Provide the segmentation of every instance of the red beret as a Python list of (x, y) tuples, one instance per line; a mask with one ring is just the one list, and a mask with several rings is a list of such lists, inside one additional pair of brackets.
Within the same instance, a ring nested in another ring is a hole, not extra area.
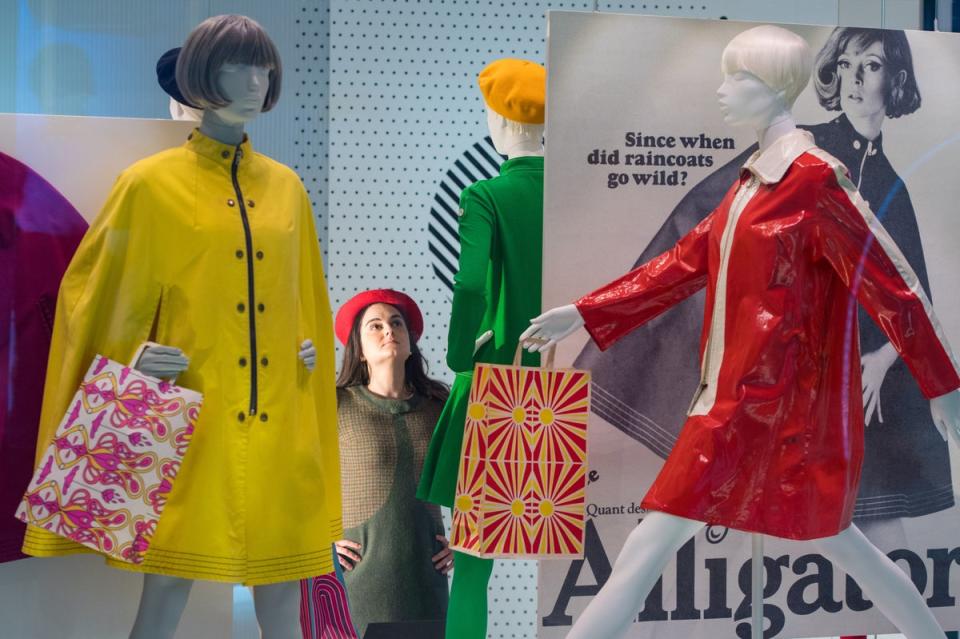
[(335, 333), (340, 342), (345, 345), (349, 338), (356, 316), (367, 307), (373, 304), (380, 303), (391, 305), (401, 310), (407, 321), (409, 330), (413, 336), (412, 341), (417, 341), (422, 334), (424, 325), (422, 313), (414, 300), (404, 293), (390, 289), (377, 289), (359, 293), (342, 305), (337, 314), (335, 322)]

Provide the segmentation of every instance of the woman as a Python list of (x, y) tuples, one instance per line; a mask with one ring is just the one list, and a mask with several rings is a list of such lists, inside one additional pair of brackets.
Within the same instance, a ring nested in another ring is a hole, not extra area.
[[(883, 152), (881, 127), (886, 117), (896, 118), (916, 112), (921, 103), (908, 41), (902, 31), (842, 27), (834, 30), (815, 60), (814, 81), (820, 103), (826, 110), (843, 112), (827, 123), (804, 127), (813, 133), (817, 145), (844, 163), (858, 189), (906, 257), (929, 298), (930, 290), (916, 218), (906, 187)], [(947, 445), (934, 426), (926, 403), (905, 365), (870, 318), (861, 309), (860, 319), (866, 434), (863, 474), (854, 516), (856, 522), (920, 516), (953, 506)], [(700, 374), (697, 353), (704, 298), (701, 292), (629, 335), (603, 354), (591, 343), (579, 355), (576, 366), (593, 369), (593, 410), (665, 458), (674, 444), (692, 391), (696, 388)], [(665, 251), (715, 208), (749, 156), (757, 149), (754, 145), (692, 189), (680, 202), (637, 261), (637, 266)]]
[(426, 376), (424, 358), (416, 344), (423, 330), (423, 317), (414, 300), (401, 292), (385, 289), (361, 292), (341, 307), (336, 319), (336, 335), (345, 348), (337, 385), (338, 423), (343, 497), (344, 539), (335, 543), (339, 561), (344, 570), (352, 616), (362, 637), (369, 623), (415, 620), (440, 620), (445, 617), (448, 599), (447, 576), (454, 562), (445, 537), (439, 506), (419, 501), (414, 494), (433, 430), (448, 394), (448, 387)]

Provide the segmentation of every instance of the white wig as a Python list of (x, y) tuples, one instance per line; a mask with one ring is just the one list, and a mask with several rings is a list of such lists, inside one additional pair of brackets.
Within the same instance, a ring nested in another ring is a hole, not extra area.
[(804, 38), (786, 29), (770, 25), (764, 25), (749, 29), (735, 36), (724, 49), (721, 62), (722, 72), (728, 74), (744, 71), (752, 74), (760, 79), (774, 91), (783, 91), (787, 108), (791, 108), (796, 99), (808, 84), (812, 68), (812, 54), (808, 44)]

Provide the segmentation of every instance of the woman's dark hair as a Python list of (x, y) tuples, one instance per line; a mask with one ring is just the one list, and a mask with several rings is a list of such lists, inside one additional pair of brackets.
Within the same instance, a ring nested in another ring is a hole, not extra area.
[(915, 112), (921, 106), (921, 99), (915, 76), (910, 47), (903, 31), (847, 27), (838, 27), (832, 32), (825, 45), (816, 56), (814, 82), (820, 104), (829, 111), (840, 111), (840, 81), (837, 72), (838, 59), (850, 45), (862, 50), (880, 41), (887, 69), (887, 83), (885, 99), (887, 117), (895, 118)]
[[(444, 402), (449, 394), (449, 386), (427, 376), (428, 365), (417, 344), (419, 337), (408, 331), (411, 353), (405, 363), (405, 380), (407, 388), (421, 395)], [(340, 371), (336, 384), (338, 388), (360, 385), (366, 386), (369, 382), (369, 372), (366, 362), (361, 360), (362, 351), (360, 326), (365, 312), (372, 304), (360, 310), (356, 315), (345, 348)], [(409, 323), (402, 309), (395, 307), (403, 319), (405, 326), (409, 327)]]

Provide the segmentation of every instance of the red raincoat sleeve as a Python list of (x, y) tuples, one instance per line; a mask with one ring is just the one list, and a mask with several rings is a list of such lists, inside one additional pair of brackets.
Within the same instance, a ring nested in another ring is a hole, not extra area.
[(821, 257), (827, 260), (848, 289), (854, 292), (859, 302), (885, 334), (910, 369), (926, 398), (936, 397), (960, 388), (960, 373), (942, 329), (935, 315), (930, 301), (904, 256), (849, 179), (842, 164), (830, 163), (819, 190), (816, 232), (816, 245)]
[(612, 282), (577, 300), (575, 304), (585, 322), (585, 328), (601, 350), (605, 350), (623, 336), (669, 309), (705, 286), (708, 278), (708, 241), (716, 210), (709, 215), (670, 249)]

